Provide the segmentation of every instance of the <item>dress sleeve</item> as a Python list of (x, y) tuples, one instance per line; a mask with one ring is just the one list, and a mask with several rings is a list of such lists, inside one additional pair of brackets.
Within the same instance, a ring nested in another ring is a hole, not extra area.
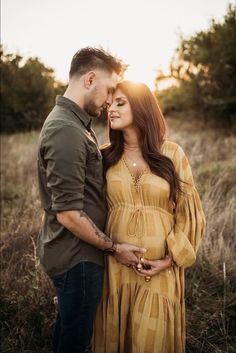
[(196, 254), (198, 250), (205, 227), (205, 218), (200, 199), (197, 191), (195, 187), (191, 169), (188, 159), (180, 146), (179, 145), (172, 159), (179, 177), (184, 182), (181, 182), (183, 193), (180, 194), (177, 200), (175, 215), (175, 221), (174, 226), (167, 238), (167, 246), (169, 252), (177, 266), (189, 267), (196, 261)]

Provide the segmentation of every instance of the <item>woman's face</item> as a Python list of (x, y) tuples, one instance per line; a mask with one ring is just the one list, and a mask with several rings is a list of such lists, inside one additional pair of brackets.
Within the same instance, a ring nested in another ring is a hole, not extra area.
[(119, 88), (114, 92), (113, 96), (113, 100), (111, 105), (108, 110), (108, 116), (110, 124), (111, 129), (124, 131), (125, 130), (133, 125), (133, 117), (128, 99), (127, 98), (122, 92)]

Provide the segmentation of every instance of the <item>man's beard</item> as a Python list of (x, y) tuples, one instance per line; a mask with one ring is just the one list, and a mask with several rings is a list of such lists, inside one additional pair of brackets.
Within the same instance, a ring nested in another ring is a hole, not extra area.
[(90, 116), (94, 117), (98, 117), (100, 116), (102, 111), (101, 107), (99, 107), (95, 104), (97, 93), (97, 88), (94, 88), (93, 93), (92, 91), (88, 97), (87, 95), (84, 105), (84, 109)]
[(91, 100), (89, 101), (84, 104), (84, 109), (90, 116), (95, 117), (99, 117), (101, 115), (101, 111), (100, 107), (96, 106), (96, 104), (92, 101)]

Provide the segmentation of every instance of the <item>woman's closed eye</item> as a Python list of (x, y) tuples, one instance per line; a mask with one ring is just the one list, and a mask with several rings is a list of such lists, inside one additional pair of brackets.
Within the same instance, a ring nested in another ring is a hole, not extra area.
[(117, 106), (121, 106), (125, 105), (125, 102), (121, 102), (117, 103)]

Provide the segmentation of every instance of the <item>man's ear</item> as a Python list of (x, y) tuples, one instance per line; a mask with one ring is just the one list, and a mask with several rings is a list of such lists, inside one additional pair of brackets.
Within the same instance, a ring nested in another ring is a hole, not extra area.
[(85, 74), (84, 79), (84, 85), (86, 89), (90, 89), (93, 85), (96, 79), (96, 75), (94, 71), (89, 71), (89, 72)]

